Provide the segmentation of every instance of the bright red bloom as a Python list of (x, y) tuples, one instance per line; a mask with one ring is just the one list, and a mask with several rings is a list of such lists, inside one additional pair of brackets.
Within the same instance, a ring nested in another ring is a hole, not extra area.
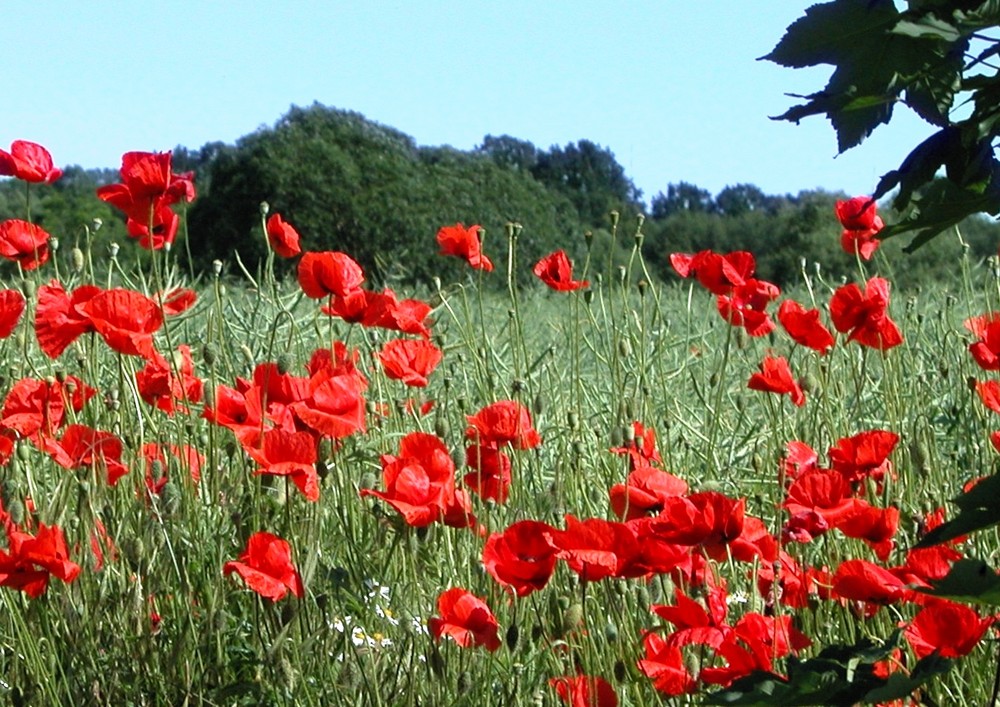
[(519, 596), (524, 596), (544, 588), (554, 571), (558, 549), (552, 541), (553, 528), (543, 522), (532, 520), (522, 520), (511, 525), (501, 533), (493, 533), (487, 540), (483, 550), (482, 561), (487, 572), (500, 584), (511, 589)]
[(33, 270), (49, 260), (49, 243), (50, 235), (38, 225), (17, 219), (10, 219), (0, 222), (0, 256), (17, 263), (25, 270)]
[(335, 251), (306, 252), (299, 262), (297, 271), (299, 283), (304, 293), (310, 298), (317, 299), (332, 296), (345, 297), (359, 291), (365, 278), (361, 266), (347, 254)]
[(899, 577), (887, 570), (862, 559), (844, 561), (834, 572), (832, 590), (835, 595), (844, 599), (860, 601), (875, 605), (874, 609), (877, 610), (877, 605), (884, 605), (896, 603), (909, 597), (911, 592)]
[(735, 326), (742, 326), (750, 336), (763, 336), (774, 330), (774, 322), (766, 311), (768, 304), (780, 296), (780, 289), (772, 283), (755, 279), (748, 279), (744, 283), (733, 288), (731, 292), (717, 297), (717, 308), (720, 314), (726, 321)]
[(348, 372), (332, 373), (326, 370), (322, 370), (311, 376), (308, 382), (308, 394), (303, 400), (291, 403), (288, 407), (303, 424), (321, 435), (341, 439), (357, 432), (365, 432), (365, 402), (363, 394), (367, 383), (356, 374)]
[(62, 169), (55, 168), (50, 152), (44, 147), (36, 143), (22, 140), (17, 140), (12, 143), (10, 152), (0, 150), (0, 176), (12, 176), (27, 182), (51, 184), (59, 179), (63, 173)]
[(793, 300), (787, 299), (782, 301), (777, 314), (778, 320), (792, 339), (801, 345), (808, 347), (822, 354), (826, 353), (834, 346), (835, 340), (830, 331), (819, 321), (820, 313), (818, 309), (807, 310), (800, 304)]
[(66, 376), (61, 382), (57, 379), (43, 380), (26, 378), (16, 381), (5, 398), (0, 413), (0, 428), (14, 431), (40, 445), (42, 438), (53, 438), (64, 422), (67, 407), (79, 412), (96, 391), (74, 376)]
[(414, 432), (401, 439), (399, 455), (381, 455), (384, 491), (361, 489), (360, 496), (373, 496), (387, 502), (400, 513), (407, 524), (414, 527), (424, 527), (442, 518), (455, 499), (455, 471), (453, 462), (445, 444), (433, 434)]
[(97, 430), (82, 424), (70, 424), (66, 428), (59, 442), (49, 438), (42, 439), (42, 448), (61, 466), (68, 469), (93, 468), (97, 472), (105, 474), (109, 485), (114, 486), (122, 476), (128, 473), (129, 469), (121, 460), (123, 449), (122, 441), (115, 435), (109, 432)]
[(650, 466), (644, 466), (631, 471), (625, 484), (617, 484), (611, 487), (609, 493), (612, 510), (619, 519), (629, 520), (659, 513), (669, 498), (683, 495), (688, 492), (688, 484), (676, 476), (656, 469)]
[(463, 477), (464, 484), (483, 499), (491, 499), (500, 504), (505, 503), (509, 495), (509, 490), (512, 479), (511, 474), (511, 461), (505, 453), (496, 448), (478, 445), (474, 445), (466, 448), (466, 465), (474, 470)]
[(157, 292), (154, 296), (154, 300), (161, 306), (164, 316), (175, 316), (184, 312), (194, 305), (197, 300), (197, 296), (196, 292), (188, 288), (176, 287), (164, 292)]
[(748, 382), (748, 388), (752, 390), (775, 393), (779, 395), (788, 394), (795, 405), (800, 407), (805, 404), (805, 395), (800, 385), (793, 377), (786, 358), (766, 355), (760, 366), (760, 372), (752, 374)]
[(693, 255), (675, 253), (670, 255), (671, 264), (681, 277), (686, 278), (695, 276), (701, 285), (716, 295), (728, 295), (737, 287), (743, 286), (753, 275), (756, 264), (752, 253), (745, 251), (736, 251), (724, 255), (705, 250)]
[(918, 658), (923, 658), (935, 652), (943, 658), (960, 658), (971, 652), (982, 638), (986, 631), (993, 623), (993, 617), (980, 618), (976, 611), (970, 607), (952, 602), (941, 602), (924, 607), (905, 628), (904, 636)]
[(572, 264), (564, 250), (560, 249), (540, 259), (533, 268), (533, 273), (552, 289), (559, 291), (572, 291), (588, 287), (589, 281), (578, 281), (572, 279)]
[(66, 293), (62, 285), (56, 279), (38, 288), (38, 299), (35, 315), (35, 332), (41, 349), (48, 357), (55, 359), (82, 334), (96, 330), (87, 314), (78, 308), (101, 292), (101, 289), (93, 285), (83, 285), (73, 290), (72, 295)]
[(791, 441), (786, 444), (786, 454), (782, 461), (784, 474), (787, 481), (793, 481), (807, 472), (818, 468), (818, 454), (808, 445), (799, 441)]
[(291, 560), (291, 548), (288, 542), (268, 532), (258, 532), (249, 537), (246, 548), (237, 561), (226, 562), (223, 567), (224, 576), (235, 572), (242, 578), (248, 587), (262, 596), (276, 602), (286, 596), (290, 590), (294, 596), (301, 598), (304, 593), (301, 577)]
[(126, 229), (129, 235), (139, 239), (141, 248), (158, 249), (173, 241), (178, 228), (179, 219), (170, 206), (181, 201), (190, 203), (196, 196), (192, 173), (174, 174), (171, 167), (172, 153), (127, 152), (123, 155), (120, 173), (122, 182), (97, 188), (98, 198), (118, 208), (127, 215)]
[(554, 529), (551, 534), (552, 543), (559, 549), (559, 558), (565, 560), (570, 568), (584, 581), (596, 581), (609, 577), (622, 578), (636, 576), (632, 571), (640, 550), (634, 529), (622, 523), (606, 521), (598, 518), (592, 518), (581, 521), (571, 515), (566, 515), (566, 530), (562, 531)]
[(89, 318), (94, 328), (111, 348), (120, 353), (128, 355), (138, 355), (148, 359), (154, 359), (155, 353), (152, 336), (161, 326), (163, 322), (162, 308), (153, 300), (138, 292), (121, 288), (114, 288), (95, 295), (82, 304), (77, 305), (76, 310)]
[(137, 387), (141, 398), (147, 403), (171, 415), (176, 411), (186, 414), (188, 411), (187, 404), (200, 402), (203, 394), (203, 382), (194, 375), (194, 366), (189, 346), (182, 344), (170, 362), (154, 350), (154, 357), (147, 362), (144, 368), (136, 372)]
[(481, 445), (500, 447), (510, 443), (516, 449), (531, 449), (541, 444), (541, 438), (534, 428), (528, 409), (519, 402), (506, 400), (494, 403), (483, 408), (474, 415), (466, 417), (470, 426), (466, 432), (466, 438), (477, 441)]
[(844, 521), (855, 509), (850, 483), (839, 472), (822, 469), (815, 469), (802, 474), (796, 478), (787, 491), (786, 499), (782, 505), (789, 511), (790, 519), (782, 530), (786, 539), (798, 542), (808, 542)]
[(0, 585), (24, 591), (30, 598), (36, 598), (45, 592), (48, 585), (49, 577), (53, 575), (67, 583), (74, 581), (80, 573), (80, 566), (70, 561), (64, 535), (59, 527), (40, 524), (37, 535), (33, 536), (13, 528), (7, 528), (8, 547), (7, 551), (0, 549)]
[(881, 484), (886, 474), (892, 474), (892, 463), (888, 458), (899, 441), (899, 435), (885, 430), (868, 430), (852, 436), (839, 439), (834, 447), (829, 448), (828, 454), (832, 468), (843, 475), (846, 480), (853, 485), (857, 485), (867, 478), (874, 480), (877, 484)]
[(437, 606), (439, 616), (430, 617), (427, 623), (430, 634), (438, 641), (442, 635), (450, 636), (459, 646), (467, 648), (483, 646), (490, 652), (494, 652), (502, 645), (498, 633), (499, 629), (497, 620), (488, 606), (484, 601), (464, 589), (456, 587), (448, 590), (439, 595)]
[(438, 232), (436, 238), (441, 249), (439, 254), (456, 256), (467, 261), (471, 267), (488, 272), (492, 271), (494, 267), (492, 262), (481, 250), (480, 234), (482, 227), (478, 225), (473, 225), (466, 229), (461, 222), (454, 225), (442, 227)]
[(889, 282), (882, 278), (874, 277), (868, 281), (864, 294), (854, 282), (843, 286), (835, 291), (830, 301), (830, 315), (835, 328), (842, 333), (849, 333), (848, 340), (856, 340), (859, 344), (884, 351), (903, 343), (903, 336), (888, 314), (889, 294)]
[(314, 502), (319, 500), (319, 480), (316, 468), (317, 454), (317, 440), (310, 432), (290, 432), (277, 428), (272, 428), (263, 433), (259, 447), (244, 447), (249, 456), (261, 466), (254, 473), (258, 475), (288, 476), (295, 485), (305, 496), (307, 500)]
[(886, 562), (895, 544), (893, 539), (897, 533), (899, 520), (899, 509), (894, 507), (882, 509), (873, 507), (861, 499), (854, 499), (854, 509), (835, 526), (847, 537), (861, 539), (871, 546), (880, 560)]
[(428, 339), (430, 332), (425, 322), (432, 309), (427, 303), (414, 299), (399, 300), (391, 289), (386, 288), (380, 293), (360, 289), (344, 297), (333, 296), (330, 304), (321, 307), (321, 311), (332, 316), (336, 316), (353, 323), (359, 323), (367, 327), (378, 327), (410, 334), (416, 334)]
[(709, 491), (681, 497), (670, 497), (665, 500), (663, 512), (653, 519), (659, 537), (667, 542), (690, 546), (701, 545), (709, 556), (720, 561), (728, 560), (726, 546), (742, 535), (745, 516), (745, 499), (732, 499), (720, 493)]
[(549, 683), (555, 690), (561, 701), (571, 707), (618, 707), (618, 699), (613, 687), (602, 677), (594, 676), (579, 675), (550, 678)]
[(976, 381), (975, 385), (975, 389), (983, 404), (989, 409), (1000, 414), (1000, 382), (993, 380), (988, 381)]
[(658, 634), (650, 632), (643, 639), (645, 658), (636, 662), (641, 672), (652, 680), (655, 689), (664, 694), (674, 696), (692, 692), (696, 689), (697, 683), (688, 671), (679, 647), (669, 644)]
[(443, 355), (440, 349), (428, 340), (395, 339), (386, 343), (378, 355), (386, 374), (389, 378), (403, 381), (407, 386), (424, 387), (428, 384), (428, 377), (436, 368), (442, 359)]
[(844, 229), (841, 238), (842, 249), (849, 254), (853, 255), (857, 254), (866, 261), (870, 259), (880, 243), (876, 236), (884, 227), (883, 220), (876, 213), (877, 206), (874, 199), (866, 196), (858, 196), (846, 201), (838, 200), (835, 205), (835, 212)]
[(25, 308), (26, 302), (24, 297), (19, 291), (15, 290), (6, 289), (0, 291), (0, 338), (5, 338), (9, 337), (20, 320)]
[(266, 226), (266, 233), (268, 244), (275, 254), (283, 258), (291, 258), (301, 253), (300, 242), (300, 236), (294, 227), (283, 220), (279, 213), (273, 213), (267, 221)]
[(835, 213), (842, 226), (846, 229), (853, 230), (866, 230), (875, 227), (879, 219), (876, 213), (877, 205), (873, 198), (866, 196), (857, 196), (847, 200), (838, 200), (835, 204)]
[(627, 454), (630, 458), (630, 469), (634, 470), (649, 466), (654, 463), (661, 463), (662, 459), (656, 448), (656, 433), (652, 427), (645, 427), (640, 421), (634, 421), (632, 425), (634, 436), (633, 440), (620, 447), (615, 447), (609, 450), (617, 454)]
[(990, 371), (1000, 370), (1000, 312), (992, 312), (987, 314), (969, 318), (964, 322), (964, 326), (977, 337), (977, 341), (969, 345), (969, 350), (975, 361), (982, 369)]

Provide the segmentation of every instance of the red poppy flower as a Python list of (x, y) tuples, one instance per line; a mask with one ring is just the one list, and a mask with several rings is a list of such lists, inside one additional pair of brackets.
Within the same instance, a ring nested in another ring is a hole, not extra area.
[(851, 255), (859, 255), (864, 261), (869, 261), (880, 245), (881, 241), (876, 237), (883, 227), (881, 217), (876, 217), (879, 227), (866, 230), (843, 230), (841, 236), (841, 246), (843, 251)]
[(728, 295), (737, 287), (744, 285), (752, 276), (755, 270), (755, 259), (752, 253), (745, 251), (738, 251), (725, 254), (720, 254), (707, 250), (691, 255), (675, 253), (670, 255), (671, 264), (681, 277), (686, 278), (695, 276), (701, 285), (716, 295)]
[(101, 292), (101, 289), (93, 285), (83, 285), (73, 290), (72, 295), (66, 293), (62, 285), (56, 279), (38, 288), (35, 316), (35, 332), (41, 349), (48, 357), (55, 359), (82, 334), (96, 330), (89, 317), (79, 307)]
[(410, 334), (415, 334), (428, 338), (431, 333), (424, 322), (432, 308), (424, 302), (414, 299), (399, 300), (391, 289), (386, 288), (381, 293), (358, 289), (346, 296), (334, 296), (329, 304), (320, 308), (323, 313), (341, 318), (348, 322), (359, 323), (367, 327), (378, 327)]
[(474, 445), (466, 448), (466, 465), (474, 470), (463, 477), (464, 484), (483, 499), (491, 499), (500, 504), (505, 503), (509, 495), (509, 490), (512, 479), (511, 474), (511, 460), (501, 451), (493, 447)]
[(164, 292), (157, 292), (154, 296), (154, 300), (161, 306), (164, 316), (175, 316), (184, 312), (191, 308), (197, 300), (197, 296), (196, 292), (188, 288), (176, 287)]
[(311, 376), (308, 382), (308, 394), (303, 400), (291, 403), (288, 407), (302, 423), (320, 435), (340, 439), (365, 430), (365, 402), (363, 394), (366, 385), (363, 379), (353, 373), (343, 372), (333, 373), (323, 370)]
[(776, 597), (782, 605), (795, 609), (803, 609), (810, 605), (810, 601), (818, 595), (820, 586), (829, 586), (827, 573), (811, 568), (802, 568), (794, 558), (782, 549), (778, 556), (778, 561), (773, 563), (762, 563), (757, 569), (756, 578), (759, 594), (764, 597)]
[(549, 683), (555, 690), (561, 701), (571, 707), (617, 707), (618, 699), (613, 687), (602, 677), (594, 676), (579, 675), (550, 678)]
[(38, 225), (17, 219), (9, 219), (0, 223), (0, 256), (17, 263), (25, 270), (33, 270), (49, 260), (49, 243), (50, 235)]
[(988, 381), (976, 381), (975, 385), (975, 389), (983, 404), (989, 409), (1000, 414), (1000, 382), (993, 380)]
[(291, 548), (288, 542), (268, 532), (258, 532), (249, 537), (246, 548), (237, 561), (226, 562), (223, 567), (223, 573), (227, 576), (235, 572), (242, 578), (248, 587), (262, 596), (276, 602), (286, 596), (289, 591), (295, 596), (301, 598), (304, 593), (301, 577), (291, 560)]
[(646, 427), (639, 421), (633, 421), (632, 428), (634, 436), (632, 441), (624, 446), (611, 448), (611, 451), (617, 454), (627, 454), (630, 458), (630, 469), (633, 470), (649, 466), (654, 463), (661, 463), (662, 459), (656, 448), (656, 434), (654, 428)]
[(454, 465), (447, 448), (439, 438), (428, 433), (414, 432), (401, 439), (399, 455), (381, 455), (384, 491), (361, 489), (360, 496), (373, 496), (387, 502), (400, 513), (407, 524), (414, 527), (424, 527), (443, 517), (447, 510), (454, 502), (455, 492)]
[(293, 226), (285, 222), (278, 213), (274, 213), (266, 222), (266, 235), (269, 246), (280, 258), (291, 258), (301, 253), (299, 234)]
[(827, 450), (832, 468), (842, 474), (847, 481), (856, 486), (866, 478), (870, 478), (880, 485), (887, 473), (891, 475), (893, 468), (889, 456), (899, 441), (899, 435), (885, 430), (868, 430), (852, 436), (839, 439), (834, 447)]
[(752, 390), (775, 393), (779, 395), (788, 394), (795, 405), (800, 407), (805, 404), (805, 396), (801, 387), (792, 375), (787, 359), (783, 357), (773, 357), (767, 354), (760, 365), (760, 372), (752, 374), (748, 382), (748, 388)]
[(682, 653), (679, 647), (670, 644), (658, 634), (650, 632), (643, 639), (645, 658), (638, 661), (637, 664), (641, 672), (653, 681), (653, 686), (657, 691), (667, 695), (675, 696), (692, 692), (696, 689), (697, 683), (686, 667)]
[(717, 492), (701, 492), (686, 496), (666, 498), (663, 511), (653, 519), (658, 535), (665, 541), (689, 546), (702, 545), (710, 558), (723, 560), (728, 559), (726, 545), (742, 535), (745, 515), (745, 499), (733, 499)]
[(688, 492), (688, 484), (676, 476), (656, 469), (650, 466), (636, 468), (630, 473), (625, 484), (617, 484), (611, 487), (609, 493), (612, 510), (620, 520), (629, 520), (659, 513), (668, 499), (672, 497), (682, 496)]
[(459, 223), (454, 225), (442, 227), (438, 232), (436, 238), (441, 248), (440, 254), (456, 256), (467, 261), (471, 267), (488, 272), (493, 270), (493, 263), (481, 250), (480, 232), (483, 228), (477, 224), (465, 229), (463, 224)]
[(138, 292), (121, 288), (114, 288), (95, 295), (82, 304), (77, 305), (76, 310), (89, 318), (95, 329), (110, 347), (121, 354), (141, 356), (148, 359), (154, 358), (153, 334), (160, 328), (163, 322), (162, 310), (155, 301)]
[(389, 378), (402, 381), (407, 385), (415, 387), (425, 387), (428, 382), (428, 377), (439, 364), (443, 355), (439, 348), (427, 340), (394, 339), (386, 343), (378, 355), (386, 374)]
[(305, 253), (297, 265), (298, 281), (304, 293), (310, 298), (317, 299), (333, 296), (345, 297), (359, 291), (365, 278), (361, 266), (345, 253), (333, 251)]
[(780, 323), (793, 340), (824, 355), (834, 346), (835, 339), (828, 329), (819, 321), (820, 313), (818, 309), (806, 310), (800, 303), (786, 298), (779, 307), (777, 316)]
[(759, 337), (770, 333), (774, 328), (774, 322), (766, 311), (768, 304), (780, 296), (780, 289), (772, 283), (755, 279), (750, 279), (742, 284), (733, 288), (730, 293), (717, 296), (717, 308), (720, 314), (726, 321), (735, 326), (742, 326), (750, 336)]
[(881, 605), (893, 604), (908, 598), (911, 593), (902, 580), (888, 570), (864, 560), (857, 559), (844, 561), (834, 573), (832, 590), (835, 595), (845, 599), (865, 602), (875, 606), (868, 613), (873, 613)]
[(105, 473), (109, 486), (115, 486), (121, 477), (128, 473), (129, 469), (121, 460), (123, 449), (122, 441), (113, 433), (97, 430), (83, 424), (70, 424), (66, 428), (59, 442), (49, 438), (42, 439), (42, 449), (51, 456), (55, 462), (67, 469), (91, 468), (100, 473)]
[(857, 196), (847, 200), (837, 200), (835, 204), (835, 213), (842, 226), (846, 229), (855, 230), (865, 230), (873, 228), (877, 224), (878, 217), (876, 213), (877, 205), (873, 198), (866, 196)]
[(0, 428), (14, 431), (38, 444), (43, 437), (52, 438), (63, 425), (67, 407), (71, 407), (76, 412), (81, 412), (83, 405), (97, 392), (91, 387), (86, 385), (74, 376), (67, 376), (61, 382), (57, 379), (43, 380), (24, 378), (15, 382), (0, 408)]
[(782, 505), (788, 510), (791, 520), (784, 530), (785, 536), (798, 542), (807, 542), (842, 522), (855, 510), (849, 482), (839, 472), (822, 469), (816, 469), (800, 475), (788, 489), (786, 499)]
[(831, 319), (838, 332), (849, 333), (848, 340), (853, 340), (862, 345), (884, 351), (903, 343), (903, 337), (897, 326), (888, 315), (889, 293), (889, 282), (882, 278), (874, 277), (867, 282), (864, 295), (856, 284), (852, 283), (842, 286), (835, 291), (830, 301), (830, 309)]
[(578, 281), (572, 279), (572, 264), (564, 250), (560, 249), (540, 259), (533, 268), (533, 273), (552, 289), (559, 291), (572, 291), (588, 287), (590, 281)]
[(0, 290), (0, 338), (5, 338), (9, 337), (20, 320), (25, 308), (26, 302), (24, 297), (19, 291), (7, 289), (5, 290)]
[(968, 654), (974, 649), (993, 622), (993, 617), (980, 618), (976, 611), (970, 607), (952, 602), (941, 602), (922, 608), (904, 630), (904, 635), (918, 659), (936, 653), (943, 658), (959, 658)]
[(499, 583), (522, 597), (545, 587), (553, 573), (557, 558), (557, 549), (551, 538), (554, 529), (546, 523), (533, 520), (522, 520), (511, 525), (501, 533), (493, 533), (487, 540), (483, 550), (482, 559), (486, 571)]
[(59, 179), (63, 174), (62, 170), (54, 167), (51, 154), (46, 148), (36, 143), (22, 140), (17, 140), (12, 143), (10, 153), (0, 149), (0, 176), (12, 176), (27, 182), (51, 184)]
[(509, 443), (516, 449), (533, 449), (541, 443), (541, 438), (534, 428), (529, 411), (521, 403), (509, 400), (496, 402), (481, 409), (474, 415), (466, 417), (470, 426), (466, 432), (466, 438), (475, 440), (481, 445), (500, 447)]
[(439, 595), (437, 606), (439, 616), (430, 617), (427, 624), (430, 634), (438, 641), (442, 635), (450, 636), (459, 646), (467, 648), (483, 646), (490, 652), (494, 652), (502, 645), (498, 633), (498, 622), (487, 604), (481, 599), (464, 589), (456, 587), (448, 590)]
[(632, 571), (640, 550), (635, 533), (631, 527), (619, 522), (611, 522), (598, 518), (579, 520), (571, 515), (566, 515), (566, 529), (562, 531), (554, 529), (551, 534), (552, 543), (559, 549), (559, 558), (565, 560), (568, 566), (584, 581), (596, 581), (609, 577), (625, 578), (635, 576)]
[(80, 566), (70, 560), (63, 531), (57, 526), (48, 526), (39, 523), (39, 529), (35, 537), (13, 528), (7, 528), (8, 546), (6, 551), (0, 549), (0, 585), (23, 591), (31, 598), (36, 598), (45, 592), (48, 586), (49, 577), (54, 576), (67, 583), (74, 581), (80, 573)]
[(192, 202), (196, 196), (192, 173), (173, 174), (171, 164), (171, 153), (128, 152), (123, 155), (120, 173), (122, 182), (97, 188), (98, 198), (122, 210), (127, 216), (126, 229), (131, 237), (138, 238), (142, 248), (158, 249), (173, 241), (178, 228), (179, 219), (169, 206), (181, 201)]
[(787, 482), (793, 481), (808, 472), (818, 468), (818, 454), (808, 445), (799, 441), (791, 441), (786, 444), (786, 453), (782, 461), (784, 474)]
[(975, 361), (982, 369), (990, 371), (1000, 370), (1000, 312), (992, 312), (978, 316), (969, 318), (964, 322), (964, 326), (979, 339), (968, 346), (969, 350)]
[(854, 509), (835, 525), (845, 536), (863, 540), (875, 551), (877, 557), (883, 562), (887, 561), (892, 550), (896, 546), (893, 539), (897, 533), (899, 520), (899, 509), (894, 507), (882, 509), (873, 507), (861, 499), (855, 499), (853, 503)]
[(203, 394), (203, 382), (194, 375), (194, 366), (189, 346), (181, 344), (170, 362), (157, 352), (136, 375), (137, 388), (141, 398), (147, 403), (172, 416), (177, 410), (184, 414), (188, 412), (187, 404), (200, 402)]
[(254, 447), (248, 446), (244, 447), (249, 456), (261, 466), (254, 473), (258, 475), (288, 476), (295, 485), (305, 496), (307, 500), (314, 502), (319, 500), (319, 480), (316, 468), (317, 454), (317, 440), (310, 432), (289, 432), (275, 427), (263, 433), (259, 446)]

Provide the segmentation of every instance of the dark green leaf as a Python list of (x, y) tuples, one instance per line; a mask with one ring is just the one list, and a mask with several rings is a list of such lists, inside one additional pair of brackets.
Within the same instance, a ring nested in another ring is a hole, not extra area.
[(923, 593), (966, 603), (992, 605), (1000, 605), (1000, 576), (984, 562), (973, 559), (963, 559), (956, 562), (944, 578), (934, 583), (933, 588), (917, 590)]
[(799, 68), (821, 64), (839, 65), (852, 58), (859, 48), (883, 41), (883, 35), (896, 24), (899, 14), (891, 0), (836, 0), (832, 2), (815, 5), (807, 9), (805, 15), (788, 27), (785, 35), (776, 47), (763, 58), (787, 67)]
[(922, 538), (916, 547), (928, 547), (949, 541), (963, 535), (990, 527), (1000, 522), (1000, 475), (992, 475), (982, 480), (966, 492), (954, 500), (961, 512), (953, 519), (935, 528)]

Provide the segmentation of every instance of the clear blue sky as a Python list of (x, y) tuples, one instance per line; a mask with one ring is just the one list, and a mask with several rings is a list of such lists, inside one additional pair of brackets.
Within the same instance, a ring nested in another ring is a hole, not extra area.
[(773, 194), (817, 187), (869, 194), (881, 174), (893, 168), (932, 129), (905, 111), (861, 146), (837, 158), (835, 135), (823, 117), (796, 125), (768, 120), (793, 103), (783, 94), (820, 90), (829, 70), (796, 71), (759, 61), (810, 3), (787, 0), (631, 0), (627, 1), (533, 0), (408, 2), (342, 1), (216, 2), (26, 2), (3, 4), (4, 41), (0, 47), (5, 99), (0, 114), (0, 146), (24, 138), (47, 145), (58, 164), (117, 168), (121, 152), (167, 150), (178, 144), (193, 148), (215, 139), (230, 143), (261, 126), (271, 125), (293, 105), (323, 104), (353, 110), (412, 136), (419, 144), (474, 148), (486, 134), (510, 134), (544, 148), (585, 138), (610, 149), (648, 199), (674, 181), (690, 181), (715, 193), (727, 185), (748, 181)]

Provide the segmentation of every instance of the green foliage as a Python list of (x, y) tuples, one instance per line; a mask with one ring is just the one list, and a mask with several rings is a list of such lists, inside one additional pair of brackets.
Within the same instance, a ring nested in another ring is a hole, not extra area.
[[(480, 149), (469, 153), (447, 147), (421, 148), (409, 136), (351, 113), (314, 105), (308, 108), (294, 108), (274, 126), (242, 138), (233, 149), (216, 149), (206, 173), (210, 184), (191, 212), (192, 228), (205, 236), (191, 247), (201, 260), (227, 259), (235, 248), (244, 262), (258, 261), (265, 253), (258, 207), (265, 200), (301, 232), (304, 250), (338, 249), (349, 253), (364, 265), (371, 281), (382, 282), (397, 280), (428, 282), (433, 276), (458, 273), (463, 264), (439, 258), (434, 236), (441, 226), (457, 222), (481, 224), (486, 230), (486, 251), (497, 264), (507, 259), (505, 226), (509, 221), (531, 224), (519, 250), (522, 258), (536, 258), (566, 242), (567, 235), (582, 233), (583, 225), (570, 188), (563, 191), (549, 189), (532, 174), (538, 154), (530, 143), (488, 136)], [(586, 183), (591, 189), (592, 213), (617, 201), (595, 187), (605, 172), (613, 179), (624, 179), (622, 170), (605, 151), (587, 148), (574, 153), (557, 167), (551, 159), (545, 163), (545, 175), (556, 175), (559, 169), (573, 170), (565, 184)]]
[(968, 558), (964, 558), (954, 563), (946, 576), (935, 583), (932, 589), (918, 590), (930, 595), (967, 603), (996, 606), (1000, 604), (1000, 576), (984, 562)]
[[(802, 18), (793, 23), (773, 51), (764, 58), (794, 69), (825, 64), (836, 67), (824, 90), (798, 98), (806, 100), (776, 118), (797, 122), (808, 115), (826, 114), (836, 132), (841, 153), (859, 144), (880, 125), (890, 122), (895, 106), (903, 104), (939, 130), (910, 153), (899, 168), (885, 173), (873, 193), (877, 199), (897, 189), (892, 204), (904, 217), (882, 231), (881, 238), (913, 231), (918, 232), (910, 247), (915, 248), (974, 213), (1000, 214), (1000, 166), (992, 145), (1000, 134), (1000, 72), (988, 61), (1000, 51), (1000, 41), (982, 33), (1000, 23), (1000, 3), (989, 1), (941, 0), (910, 2), (905, 10), (899, 10), (891, 0), (836, 0), (810, 7)], [(971, 110), (956, 111), (960, 98)], [(933, 181), (943, 168), (946, 181)]]

